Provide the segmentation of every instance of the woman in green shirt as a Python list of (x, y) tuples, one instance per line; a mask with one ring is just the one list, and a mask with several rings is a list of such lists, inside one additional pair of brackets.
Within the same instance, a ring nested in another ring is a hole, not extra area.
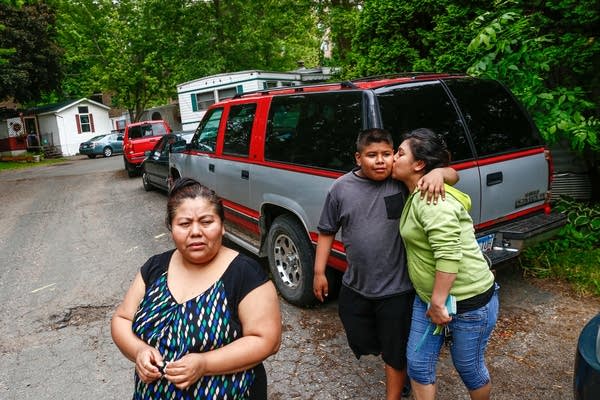
[(407, 351), (408, 372), (417, 400), (436, 398), (435, 369), (444, 340), (451, 341), (450, 352), (455, 366), (472, 399), (490, 399), (491, 382), (484, 358), (485, 349), (497, 319), (499, 305), (496, 285), (491, 271), (480, 250), (475, 237), (472, 219), (468, 213), (471, 205), (469, 196), (450, 186), (445, 187), (446, 199), (435, 206), (420, 200), (417, 187), (419, 179), (426, 173), (435, 168), (448, 166), (450, 157), (444, 140), (429, 129), (421, 128), (406, 134), (395, 156), (392, 176), (406, 184), (411, 194), (405, 205), (400, 222), (400, 231), (406, 248), (409, 275), (417, 293), (413, 307), (412, 322)]

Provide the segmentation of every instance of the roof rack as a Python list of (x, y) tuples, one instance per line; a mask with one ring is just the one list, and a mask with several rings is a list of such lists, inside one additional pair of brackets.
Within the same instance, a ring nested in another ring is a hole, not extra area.
[(341, 82), (338, 81), (334, 82), (322, 82), (316, 83), (297, 86), (284, 86), (271, 88), (267, 90), (263, 89), (241, 93), (236, 93), (231, 99), (238, 99), (250, 95), (261, 95), (263, 96), (271, 94), (276, 94), (277, 92), (290, 91), (297, 93), (305, 91), (305, 88), (317, 87), (322, 86), (333, 86), (340, 85), (342, 89), (354, 88), (358, 88), (355, 84), (350, 81), (345, 81)]
[(466, 74), (462, 73), (444, 73), (429, 71), (420, 71), (418, 72), (406, 72), (383, 74), (370, 76), (356, 79), (352, 79), (352, 82), (366, 82), (384, 79), (405, 78), (415, 78), (425, 76), (437, 75), (454, 76), (462, 76)]

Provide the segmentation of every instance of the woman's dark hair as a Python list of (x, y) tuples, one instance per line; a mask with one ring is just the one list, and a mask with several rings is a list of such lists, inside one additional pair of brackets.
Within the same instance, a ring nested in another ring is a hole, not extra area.
[(390, 132), (384, 129), (374, 128), (370, 129), (364, 130), (359, 133), (356, 142), (356, 151), (360, 152), (367, 146), (373, 143), (379, 143), (384, 142), (388, 144), (393, 148), (393, 140), (392, 136)]
[(402, 140), (408, 140), (408, 144), (415, 160), (425, 162), (424, 174), (425, 174), (436, 168), (447, 167), (450, 161), (450, 155), (443, 137), (426, 128), (419, 128), (403, 135)]
[(166, 225), (170, 232), (172, 229), (172, 222), (177, 209), (185, 199), (203, 198), (214, 206), (216, 214), (217, 214), (223, 223), (224, 219), (224, 211), (221, 199), (216, 194), (214, 191), (204, 186), (197, 181), (191, 178), (180, 178), (175, 181), (168, 194), (167, 206)]

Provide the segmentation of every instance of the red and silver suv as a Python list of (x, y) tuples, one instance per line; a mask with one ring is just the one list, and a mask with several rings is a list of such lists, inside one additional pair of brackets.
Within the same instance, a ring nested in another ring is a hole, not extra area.
[(164, 135), (171, 132), (171, 129), (166, 121), (162, 120), (154, 120), (150, 121), (144, 121), (128, 124), (125, 129), (123, 144), (123, 155), (125, 168), (129, 176), (132, 177), (139, 174), (141, 165), (145, 158), (145, 152), (152, 150), (160, 138)]
[[(210, 106), (186, 151), (170, 155), (170, 174), (173, 179), (183, 176), (194, 177), (223, 197), (226, 214), (226, 235), (236, 243), (260, 256), (268, 257), (273, 279), (283, 297), (292, 303), (305, 305), (314, 302), (312, 290), (314, 250), (318, 234), (317, 224), (328, 190), (333, 180), (354, 167), (355, 138), (360, 130), (368, 128), (385, 128), (394, 134), (397, 144), (402, 133), (421, 127), (427, 127), (444, 136), (452, 155), (453, 166), (460, 174), (458, 188), (470, 195), (472, 200), (471, 215), (475, 224), (481, 248), (493, 265), (515, 256), (531, 241), (548, 237), (566, 221), (562, 214), (550, 212), (549, 195), (552, 166), (550, 157), (533, 122), (508, 89), (496, 81), (476, 79), (465, 76), (441, 75), (414, 75), (385, 79), (376, 78), (330, 84), (269, 90), (237, 96)], [(333, 269), (344, 270), (346, 266), (344, 248), (338, 236), (328, 263)]]

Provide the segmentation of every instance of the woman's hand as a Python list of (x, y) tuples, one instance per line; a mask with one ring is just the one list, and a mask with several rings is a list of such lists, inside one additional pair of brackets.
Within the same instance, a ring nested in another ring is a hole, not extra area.
[(158, 350), (151, 346), (147, 346), (137, 353), (135, 359), (135, 366), (137, 374), (143, 382), (147, 384), (153, 382), (161, 377), (161, 373), (158, 367), (159, 365), (163, 365), (163, 360)]
[(184, 356), (179, 360), (168, 363), (164, 370), (165, 374), (164, 377), (175, 385), (178, 389), (182, 390), (187, 388), (199, 380), (204, 375), (206, 370), (205, 361), (205, 357), (200, 353), (192, 353)]
[(427, 311), (426, 314), (431, 320), (433, 324), (438, 325), (444, 325), (448, 323), (452, 320), (445, 305), (437, 306), (432, 303), (430, 307)]

